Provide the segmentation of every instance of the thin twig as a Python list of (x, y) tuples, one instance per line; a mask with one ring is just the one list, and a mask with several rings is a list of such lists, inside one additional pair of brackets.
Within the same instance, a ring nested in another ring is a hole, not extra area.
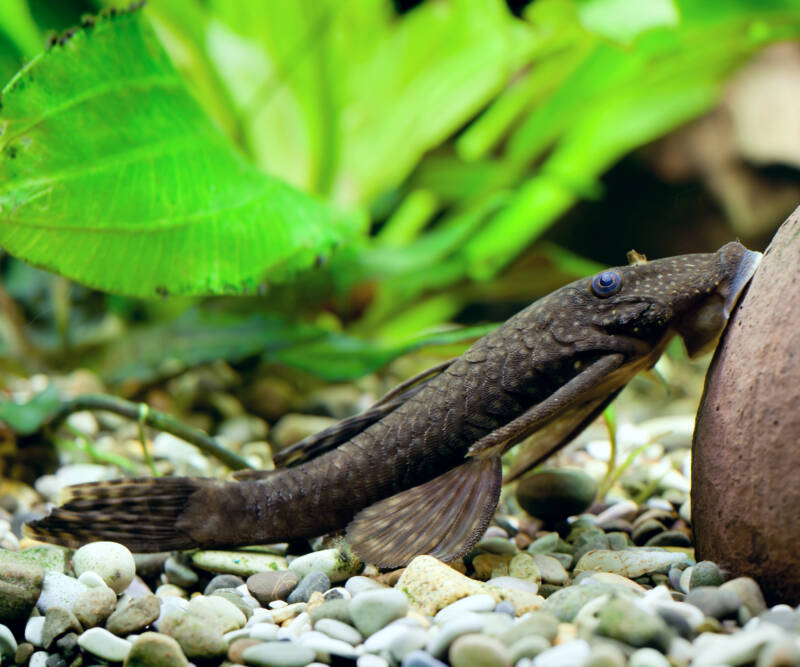
[(140, 421), (152, 427), (176, 436), (194, 445), (203, 452), (216, 458), (233, 470), (253, 469), (252, 465), (244, 459), (218, 444), (214, 439), (197, 429), (187, 426), (168, 414), (149, 408), (144, 415), (139, 404), (118, 397), (106, 395), (82, 395), (64, 402), (51, 420), (51, 424), (55, 425), (72, 413), (84, 410), (101, 410), (111, 412), (135, 421)]

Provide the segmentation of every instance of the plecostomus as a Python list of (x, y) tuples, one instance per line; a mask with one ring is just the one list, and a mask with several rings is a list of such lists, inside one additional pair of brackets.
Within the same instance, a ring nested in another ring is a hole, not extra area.
[(497, 505), (502, 480), (501, 455), (517, 443), (528, 440), (506, 479), (517, 477), (569, 442), (597, 416), (637, 372), (652, 367), (674, 334), (682, 337), (692, 357), (715, 344), (740, 293), (751, 277), (762, 255), (730, 242), (714, 253), (679, 256), (647, 262), (635, 254), (632, 265), (614, 268), (574, 282), (533, 303), (473, 345), (464, 354), (398, 387), (368, 410), (279, 453), (277, 463), (296, 465), (274, 471), (239, 473), (239, 482), (192, 478), (147, 478), (85, 484), (66, 488), (67, 502), (46, 517), (26, 525), (27, 536), (74, 547), (93, 540), (113, 540), (141, 552), (271, 543), (314, 536), (346, 527), (346, 539), (362, 559), (383, 567), (401, 566), (418, 554), (431, 554), (447, 562), (467, 552), (482, 535)]

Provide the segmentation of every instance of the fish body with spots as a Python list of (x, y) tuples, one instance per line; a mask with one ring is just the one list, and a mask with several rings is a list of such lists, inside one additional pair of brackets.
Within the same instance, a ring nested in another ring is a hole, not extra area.
[(569, 284), (531, 304), (457, 357), (398, 387), (371, 408), (277, 454), (276, 461), (289, 466), (273, 471), (246, 471), (235, 481), (182, 478), (132, 479), (81, 485), (67, 489), (67, 502), (46, 517), (27, 525), (29, 536), (74, 547), (98, 539), (118, 541), (137, 552), (259, 544), (315, 536), (346, 527), (348, 541), (364, 560), (386, 568), (403, 565), (419, 554), (430, 554), (448, 562), (467, 552), (482, 535), (496, 508), (502, 483), (501, 454), (525, 440), (507, 479), (514, 479), (569, 442), (603, 410), (634, 375), (653, 366), (671, 338), (681, 335), (691, 356), (714, 345), (740, 293), (752, 275), (761, 255), (731, 242), (714, 253), (686, 255), (647, 262), (637, 255), (631, 265), (616, 267)]

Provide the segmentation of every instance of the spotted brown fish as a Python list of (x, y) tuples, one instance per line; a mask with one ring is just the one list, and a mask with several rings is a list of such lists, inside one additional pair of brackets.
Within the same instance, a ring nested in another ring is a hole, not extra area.
[(368, 410), (281, 452), (276, 461), (294, 466), (273, 471), (240, 473), (238, 482), (178, 477), (133, 479), (68, 487), (66, 504), (25, 528), (31, 537), (74, 547), (98, 539), (117, 541), (140, 552), (267, 543), (322, 534), (346, 527), (347, 540), (364, 560), (386, 567), (400, 566), (419, 554), (431, 554), (447, 562), (467, 552), (482, 535), (496, 507), (501, 487), (501, 455), (520, 441), (527, 441), (506, 479), (514, 479), (569, 442), (603, 410), (634, 375), (653, 366), (672, 337), (679, 334), (693, 357), (713, 345), (762, 256), (730, 242), (715, 253), (678, 256), (649, 262), (636, 255), (632, 264), (573, 282), (528, 306), (458, 357), (400, 386)]

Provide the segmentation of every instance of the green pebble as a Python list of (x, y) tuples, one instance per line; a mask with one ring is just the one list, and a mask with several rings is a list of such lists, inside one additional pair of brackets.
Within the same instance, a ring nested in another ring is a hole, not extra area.
[(689, 590), (693, 590), (697, 587), (704, 586), (721, 586), (724, 582), (723, 576), (717, 565), (711, 561), (699, 561), (693, 568), (690, 578)]
[(645, 612), (629, 600), (621, 598), (614, 598), (600, 610), (597, 616), (598, 623), (595, 629), (596, 634), (610, 638), (624, 643), (635, 648), (650, 647), (666, 650), (672, 635), (664, 620), (659, 616)]

